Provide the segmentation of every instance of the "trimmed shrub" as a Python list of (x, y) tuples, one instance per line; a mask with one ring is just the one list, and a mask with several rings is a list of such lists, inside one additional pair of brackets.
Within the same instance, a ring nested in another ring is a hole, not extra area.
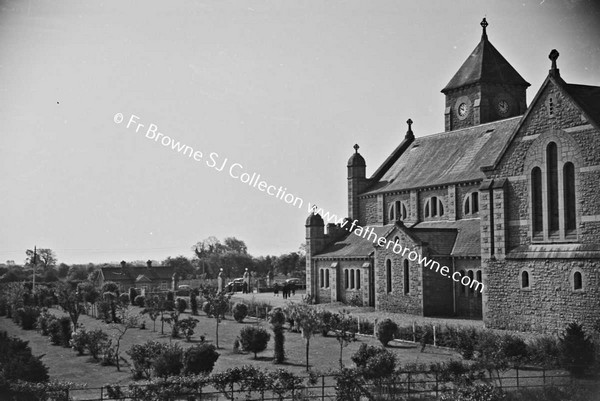
[(390, 319), (385, 319), (379, 323), (377, 330), (377, 337), (384, 347), (392, 340), (394, 339), (394, 336), (398, 328), (397, 324)]
[(32, 330), (35, 328), (35, 324), (37, 320), (40, 315), (40, 308), (31, 306), (26, 306), (23, 308), (18, 308), (17, 313), (21, 315), (19, 316), (20, 326), (25, 330)]
[(56, 317), (52, 314), (50, 313), (46, 310), (44, 310), (37, 319), (36, 322), (36, 328), (40, 331), (41, 335), (46, 336), (50, 335), (49, 334), (49, 324), (52, 320), (56, 320)]
[(352, 361), (356, 364), (363, 377), (368, 380), (373, 379), (380, 379), (389, 376), (394, 372), (396, 365), (396, 358), (394, 354), (386, 349), (367, 345), (363, 343), (355, 354), (351, 357)]
[(124, 293), (123, 293), (118, 296), (119, 300), (122, 305), (129, 305), (130, 303), (130, 298), (128, 294)]
[(216, 350), (216, 347), (212, 344), (201, 344), (188, 348), (185, 352), (183, 358), (183, 373), (197, 375), (202, 373), (205, 374), (210, 373), (213, 369), (216, 362), (220, 355)]
[(233, 311), (232, 309), (234, 319), (239, 323), (243, 322), (244, 318), (246, 318), (248, 314), (248, 307), (245, 303), (237, 302), (233, 307)]
[(51, 343), (54, 345), (60, 345), (62, 342), (62, 338), (61, 334), (62, 332), (61, 328), (61, 324), (57, 318), (50, 320), (48, 324), (48, 334), (50, 338)]
[(114, 282), (110, 281), (106, 281), (103, 285), (101, 289), (101, 293), (111, 292), (112, 293), (118, 293), (119, 289), (119, 285)]
[(61, 331), (61, 345), (64, 347), (69, 347), (69, 342), (71, 338), (72, 332), (72, 327), (71, 320), (68, 316), (63, 316), (58, 319), (60, 325)]
[(566, 368), (572, 375), (581, 375), (593, 364), (595, 355), (594, 352), (594, 344), (584, 331), (582, 326), (576, 323), (570, 323), (567, 327), (564, 334), (560, 339), (560, 359), (561, 367)]
[(192, 315), (198, 315), (198, 302), (197, 297), (196, 290), (192, 290), (190, 296), (190, 306)]
[(141, 308), (145, 307), (145, 297), (142, 295), (137, 295), (134, 299), (134, 304), (139, 307)]
[(277, 307), (272, 310), (269, 315), (269, 323), (271, 324), (274, 334), (274, 363), (283, 363), (285, 360), (285, 352), (284, 348), (285, 338), (283, 325), (285, 324), (286, 318), (285, 314), (281, 308)]
[(165, 344), (155, 341), (150, 341), (150, 340), (143, 344), (135, 344), (126, 352), (131, 358), (133, 365), (132, 371), (134, 380), (143, 379), (150, 379), (154, 360), (162, 353), (165, 348)]
[(88, 346), (89, 339), (88, 338), (88, 333), (83, 329), (81, 329), (72, 334), (71, 339), (69, 343), (72, 348), (77, 352), (79, 356), (84, 355), (85, 350)]
[(197, 326), (198, 320), (190, 316), (190, 317), (187, 318), (177, 322), (178, 330), (180, 332), (183, 334), (187, 341), (191, 341), (190, 340), (194, 333), (194, 328)]
[(253, 326), (245, 326), (240, 332), (240, 343), (243, 350), (249, 352), (253, 352), (256, 360), (257, 353), (261, 352), (265, 350), (270, 339), (270, 335), (264, 328)]
[(179, 375), (183, 367), (183, 351), (181, 347), (175, 343), (171, 345), (166, 345), (162, 352), (156, 358), (153, 363), (153, 366), (156, 376), (161, 377), (165, 377)]
[(180, 313), (184, 313), (187, 308), (187, 302), (182, 298), (177, 298), (175, 303), (177, 311)]

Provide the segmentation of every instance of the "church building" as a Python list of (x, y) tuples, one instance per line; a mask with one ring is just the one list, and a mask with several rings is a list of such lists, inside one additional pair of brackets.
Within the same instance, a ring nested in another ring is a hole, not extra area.
[[(348, 163), (348, 220), (390, 241), (398, 243), (449, 268), (447, 276), (405, 256), (352, 233), (349, 225), (325, 224), (320, 214), (312, 213), (306, 221), (307, 259), (307, 291), (316, 303), (340, 302), (374, 307), (379, 310), (428, 316), (482, 319), (488, 328), (557, 333), (569, 322), (576, 321), (589, 328), (600, 316), (600, 191), (596, 188), (600, 180), (600, 87), (566, 83), (557, 68), (558, 51), (551, 50), (549, 74), (527, 107), (526, 90), (530, 85), (489, 41), (484, 17), (480, 42), (442, 91), (445, 98), (445, 132), (415, 138), (409, 119), (406, 136), (369, 178), (366, 174), (366, 163), (356, 144)], [(483, 285), (483, 291), (452, 279), (453, 275)]]

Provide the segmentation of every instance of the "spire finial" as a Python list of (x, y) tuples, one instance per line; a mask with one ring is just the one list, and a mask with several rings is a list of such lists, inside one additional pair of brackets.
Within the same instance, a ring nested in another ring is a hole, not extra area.
[(557, 69), (557, 64), (556, 62), (559, 56), (559, 52), (555, 49), (552, 49), (549, 55), (549, 58), (552, 62), (550, 72), (551, 75), (560, 76), (558, 67)]
[(360, 145), (356, 144), (352, 147), (355, 149), (355, 153), (358, 153), (359, 146)]
[(487, 39), (487, 34), (486, 29), (489, 24), (488, 23), (485, 17), (481, 20), (483, 21), (479, 24), (482, 26), (483, 30), (482, 35), (482, 39)]
[(408, 139), (414, 139), (414, 135), (412, 129), (413, 120), (409, 118), (407, 121), (408, 127), (408, 129), (405, 137)]

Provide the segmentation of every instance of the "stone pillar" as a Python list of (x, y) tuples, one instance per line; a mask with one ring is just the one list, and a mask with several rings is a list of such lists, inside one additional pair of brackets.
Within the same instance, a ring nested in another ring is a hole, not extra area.
[(456, 185), (449, 185), (448, 190), (448, 218), (451, 222), (456, 220), (457, 213), (456, 196)]
[(494, 252), (493, 241), (493, 205), (491, 195), (492, 180), (484, 180), (479, 188), (480, 196), (480, 210), (481, 244), (481, 255), (482, 261), (491, 258)]
[(499, 179), (494, 181), (492, 188), (493, 202), (494, 249), (494, 253), (498, 259), (504, 259), (506, 255), (506, 248), (507, 244), (506, 235), (507, 223), (506, 219), (507, 215), (506, 210), (507, 203), (506, 194), (506, 187), (507, 179)]
[(380, 224), (384, 224), (385, 205), (384, 204), (384, 195), (382, 194), (378, 194), (377, 197), (377, 203), (376, 207), (377, 213), (377, 222)]

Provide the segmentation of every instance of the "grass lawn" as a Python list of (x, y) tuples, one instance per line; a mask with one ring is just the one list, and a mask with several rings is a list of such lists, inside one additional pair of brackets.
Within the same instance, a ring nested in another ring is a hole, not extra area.
[[(113, 366), (104, 366), (92, 361), (88, 355), (78, 357), (74, 350), (51, 345), (48, 338), (41, 335), (35, 331), (24, 331), (9, 319), (0, 317), (0, 329), (7, 331), (11, 335), (28, 341), (35, 355), (44, 355), (43, 360), (48, 367), (51, 378), (79, 383), (87, 383), (89, 388), (96, 388), (108, 384), (126, 384), (132, 381), (129, 366), (121, 366), (121, 373)], [(241, 328), (249, 324), (257, 324), (255, 320), (250, 318), (244, 323), (238, 323), (229, 317), (219, 325), (219, 335), (220, 357), (215, 366), (215, 372), (244, 364), (252, 364), (260, 368), (274, 369), (283, 367), (298, 374), (305, 374), (305, 343), (300, 334), (287, 331), (285, 345), (287, 364), (277, 365), (272, 363), (273, 347), (273, 340), (270, 341), (267, 350), (258, 355), (258, 359), (254, 359), (253, 354), (234, 354), (233, 344)], [(199, 342), (199, 335), (206, 334), (207, 341), (215, 343), (215, 319), (208, 318), (202, 313), (197, 318), (199, 322), (191, 342), (187, 342), (183, 339), (172, 339), (166, 334), (160, 335), (160, 322), (157, 320), (157, 332), (152, 331), (152, 321), (145, 316), (147, 330), (130, 329), (121, 342), (122, 357), (129, 359), (124, 352), (132, 346), (150, 340), (178, 343), (185, 348)], [(316, 334), (311, 340), (309, 358), (311, 369), (322, 372), (339, 368), (339, 346), (334, 337), (326, 337)], [(399, 344), (390, 348), (396, 353), (400, 364), (437, 362), (460, 358), (456, 353), (444, 350), (429, 348), (422, 353), (416, 346)], [(357, 341), (345, 348), (343, 361), (346, 366), (352, 365), (350, 357), (359, 347), (361, 343), (376, 345), (380, 344), (373, 338), (360, 336)], [(80, 320), (86, 330), (101, 329), (110, 333), (108, 325), (89, 316), (81, 316)], [(262, 321), (257, 323), (269, 330), (268, 324)], [(57, 309), (50, 310), (58, 315), (64, 314)], [(165, 333), (169, 333), (169, 326), (165, 324)], [(135, 313), (139, 312), (140, 308), (132, 308)], [(181, 318), (189, 316), (185, 312)]]

